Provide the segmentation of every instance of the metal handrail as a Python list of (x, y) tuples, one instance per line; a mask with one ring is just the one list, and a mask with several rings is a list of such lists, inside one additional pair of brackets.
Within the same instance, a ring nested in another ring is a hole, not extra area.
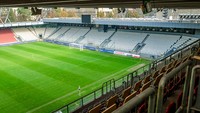
[(179, 71), (187, 66), (186, 74), (188, 77), (189, 73), (188, 75), (189, 70), (189, 66), (188, 65), (193, 61), (189, 60), (185, 62), (170, 72), (162, 77), (159, 83), (157, 97), (156, 109), (156, 113), (162, 113), (163, 104), (164, 92), (165, 86), (168, 81), (176, 75)]
[(126, 104), (122, 106), (118, 109), (113, 112), (114, 113), (128, 113), (133, 109), (135, 108), (145, 100), (149, 97), (148, 112), (149, 113), (154, 113), (155, 104), (155, 100), (156, 96), (155, 93), (156, 91), (154, 87), (150, 87), (148, 88), (142, 92), (138, 95), (137, 95), (126, 103)]
[(187, 109), (187, 113), (190, 113), (190, 109), (192, 105), (193, 97), (194, 90), (195, 80), (195, 76), (196, 74), (195, 73), (197, 69), (200, 69), (200, 65), (197, 65), (192, 68), (192, 72), (190, 82), (189, 94), (188, 103)]

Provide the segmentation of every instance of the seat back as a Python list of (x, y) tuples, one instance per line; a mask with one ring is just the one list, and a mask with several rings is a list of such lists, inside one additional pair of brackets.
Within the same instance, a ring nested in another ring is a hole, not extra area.
[(142, 82), (142, 80), (141, 80), (137, 82), (136, 82), (133, 89), (134, 91), (138, 91), (140, 89)]
[(125, 99), (129, 94), (130, 96), (131, 91), (131, 87), (129, 87), (125, 89), (122, 93), (122, 98)]
[(137, 95), (137, 91), (134, 92), (130, 94), (130, 95), (125, 98), (123, 104), (124, 104), (133, 98)]
[(164, 74), (159, 74), (161, 75), (157, 76), (153, 83), (154, 86), (158, 86), (159, 83), (161, 78), (162, 78)]
[(142, 86), (141, 90), (139, 91), (141, 92), (145, 90), (146, 89), (151, 85), (152, 81), (150, 81), (148, 82)]
[(177, 67), (182, 63), (179, 61), (175, 64), (174, 68), (175, 67), (176, 68)]
[(106, 108), (107, 106), (107, 108), (116, 103), (116, 102), (118, 98), (119, 97), (115, 94), (114, 96), (110, 97), (107, 101)]
[(166, 66), (162, 67), (162, 68), (159, 73), (163, 73), (166, 72)]
[(173, 67), (174, 62), (172, 62), (167, 65), (167, 69)]
[(115, 110), (116, 110), (117, 108), (116, 104), (111, 105), (109, 108), (108, 108), (103, 111), (102, 113), (111, 113)]
[(173, 67), (169, 68), (168, 68), (165, 73), (167, 74), (173, 70)]
[(157, 71), (153, 73), (152, 77), (155, 79), (159, 74), (159, 70), (157, 70)]
[(148, 83), (146, 82), (150, 81), (150, 77), (153, 75), (149, 75), (145, 77), (143, 81), (143, 84)]
[(102, 105), (100, 104), (98, 104), (98, 105), (94, 107), (90, 110), (89, 109), (89, 113), (99, 113), (101, 109)]

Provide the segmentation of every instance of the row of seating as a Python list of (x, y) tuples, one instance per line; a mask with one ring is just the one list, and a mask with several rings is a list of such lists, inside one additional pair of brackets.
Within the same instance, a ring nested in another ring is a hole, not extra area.
[[(128, 51), (132, 51), (136, 45), (142, 42), (146, 45), (142, 49), (139, 53), (147, 55), (159, 56), (164, 54), (164, 52), (168, 51), (166, 50), (171, 48), (170, 47), (176, 40), (177, 42), (173, 47), (175, 48), (182, 44), (184, 45), (182, 46), (184, 46), (192, 42), (198, 40), (195, 38), (183, 36), (182, 36), (181, 40), (177, 40), (181, 37), (178, 35), (156, 34), (151, 33), (147, 39), (144, 38), (147, 36), (147, 33), (140, 33), (129, 31), (119, 30), (113, 35), (111, 34), (113, 34), (115, 30), (113, 29), (109, 29), (108, 32), (98, 32), (100, 31), (96, 28), (92, 28), (88, 33), (89, 27), (79, 27), (59, 26), (58, 28), (54, 28), (48, 27), (46, 29), (42, 28), (34, 28), (35, 33), (38, 37), (38, 34), (43, 34), (45, 39), (48, 39), (56, 41), (74, 43), (74, 42), (83, 44), (87, 45), (89, 44), (95, 46), (100, 46), (100, 44), (104, 41), (109, 38), (109, 43), (105, 45), (105, 48), (117, 50)], [(76, 42), (80, 37), (83, 37), (83, 39)], [(183, 44), (185, 40), (190, 40), (185, 44)], [(154, 42), (159, 42), (155, 45)], [(17, 29), (12, 30), (17, 31), (18, 27)], [(23, 35), (23, 33), (22, 33), (18, 35)], [(21, 28), (19, 29), (23, 29), (25, 28)]]
[[(183, 94), (183, 91), (181, 91), (178, 95), (176, 102), (172, 101), (167, 107), (165, 111), (165, 113), (175, 113), (177, 109), (181, 106)], [(193, 93), (194, 96), (192, 105), (193, 104), (194, 105), (196, 101), (198, 88), (198, 85), (195, 85), (194, 94)], [(199, 79), (198, 75), (196, 79), (196, 80)], [(194, 83), (197, 84), (198, 84), (198, 80), (197, 82)]]
[[(119, 94), (115, 94), (106, 100), (105, 102), (98, 104), (88, 111), (90, 113), (98, 113), (106, 111), (109, 111), (110, 113), (119, 107), (124, 105), (127, 102), (142, 92), (150, 86), (152, 85), (158, 88), (158, 85), (162, 77), (164, 76), (180, 65), (185, 62), (191, 58), (191, 56), (188, 56), (181, 59), (173, 60), (167, 64), (155, 70), (148, 74), (145, 75), (147, 76), (137, 82), (132, 86), (130, 86), (121, 91), (121, 93)], [(173, 92), (180, 88), (179, 87), (184, 83), (186, 71), (186, 68), (185, 68), (178, 73), (180, 74), (178, 74), (168, 81), (165, 87), (165, 90), (164, 94), (165, 100), (169, 97), (173, 95)], [(181, 92), (177, 98), (177, 101), (173, 103), (172, 102), (170, 103), (165, 111), (166, 113), (170, 113), (173, 108), (174, 104), (175, 106), (175, 111), (181, 104), (183, 92), (182, 94)], [(146, 113), (147, 111), (148, 105), (147, 100), (143, 102), (137, 107), (137, 108), (132, 111), (135, 113)]]
[[(143, 79), (136, 82), (133, 88), (130, 86), (122, 91), (122, 93), (118, 95), (119, 94), (116, 94), (112, 96), (106, 101), (106, 105), (99, 104), (96, 106), (94, 106), (90, 111), (89, 109), (89, 113), (98, 113), (103, 111), (102, 109), (103, 107), (105, 111), (106, 110), (110, 111), (110, 109), (111, 109), (115, 110), (111, 106), (115, 105), (116, 107), (117, 108), (121, 106), (133, 98), (138, 94), (145, 90), (146, 89), (151, 85), (153, 85), (157, 87), (160, 80), (165, 73), (165, 72), (168, 73), (174, 68), (171, 67), (178, 67), (176, 66), (180, 65), (181, 61), (175, 60), (167, 65), (163, 68), (156, 71), (150, 74)], [(142, 105), (138, 107), (138, 113), (143, 113), (141, 112), (147, 111), (147, 102), (145, 102), (141, 104)]]
[[(175, 78), (171, 81), (170, 82), (168, 85), (169, 90), (166, 91), (168, 91), (168, 95), (166, 96), (171, 96), (174, 91), (174, 90), (178, 89), (180, 90), (179, 87), (179, 86), (183, 85), (183, 84), (185, 80), (185, 72), (181, 72), (179, 75), (175, 76)], [(177, 109), (181, 106), (183, 94), (183, 91), (180, 91), (179, 93), (177, 97), (177, 100), (175, 101), (171, 101), (171, 102), (167, 107), (165, 111), (165, 113), (175, 113)], [(192, 104), (194, 105), (196, 100), (198, 88), (199, 80), (199, 76), (198, 73), (195, 79), (194, 93), (193, 96), (194, 94), (193, 102)], [(187, 60), (188, 59), (184, 59), (183, 62)], [(187, 98), (186, 101), (188, 100)]]
[(16, 41), (15, 36), (11, 29), (0, 29), (0, 44), (6, 44), (10, 43), (17, 42), (17, 39)]
[(106, 113), (110, 113), (115, 110), (116, 110), (117, 106), (117, 104), (116, 104), (118, 99), (118, 95), (114, 95), (110, 97), (106, 102), (107, 103), (101, 103), (95, 106), (91, 109), (90, 108), (89, 113), (101, 113), (99, 112)]
[[(134, 85), (133, 90), (138, 94), (146, 89), (151, 85), (156, 86), (154, 87), (158, 87), (159, 82), (161, 78), (170, 72), (175, 68), (179, 66), (182, 62), (183, 63), (189, 59), (191, 57), (186, 57), (182, 60), (176, 60), (171, 62), (167, 65), (166, 65), (160, 69), (159, 69), (148, 75), (143, 79), (139, 81)], [(176, 89), (174, 88), (177, 88), (182, 82), (183, 84), (185, 72), (181, 72), (183, 73), (174, 77), (176, 78), (171, 79), (166, 86), (165, 91), (165, 93), (166, 97), (171, 95), (170, 94)], [(140, 113), (146, 113), (147, 111), (147, 107), (148, 105), (146, 101), (144, 102), (138, 107), (137, 112)]]

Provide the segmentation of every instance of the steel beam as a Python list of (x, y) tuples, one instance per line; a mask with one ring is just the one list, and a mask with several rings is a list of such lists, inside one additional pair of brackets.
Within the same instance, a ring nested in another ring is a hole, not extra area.
[[(165, 86), (167, 82), (168, 81), (172, 78), (179, 72), (181, 72), (179, 71), (189, 65), (189, 64), (193, 61), (189, 60), (187, 61), (186, 62), (182, 64), (178, 67), (173, 70), (166, 75), (164, 75), (161, 79), (159, 83), (157, 96), (156, 109), (156, 113), (162, 113), (163, 104), (164, 92)], [(186, 70), (186, 73), (188, 73), (188, 70)], [(187, 69), (189, 69), (188, 66)]]
[(190, 83), (189, 96), (188, 100), (187, 113), (190, 113), (190, 109), (192, 105), (193, 94), (194, 92), (195, 78), (195, 73), (197, 69), (200, 69), (200, 65), (197, 65), (192, 68), (192, 73)]

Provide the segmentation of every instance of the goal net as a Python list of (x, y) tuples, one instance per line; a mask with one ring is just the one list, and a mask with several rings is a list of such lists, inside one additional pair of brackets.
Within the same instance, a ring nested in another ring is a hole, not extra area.
[(83, 51), (83, 44), (74, 43), (70, 43), (69, 46), (70, 49), (76, 48), (81, 50), (79, 51)]

